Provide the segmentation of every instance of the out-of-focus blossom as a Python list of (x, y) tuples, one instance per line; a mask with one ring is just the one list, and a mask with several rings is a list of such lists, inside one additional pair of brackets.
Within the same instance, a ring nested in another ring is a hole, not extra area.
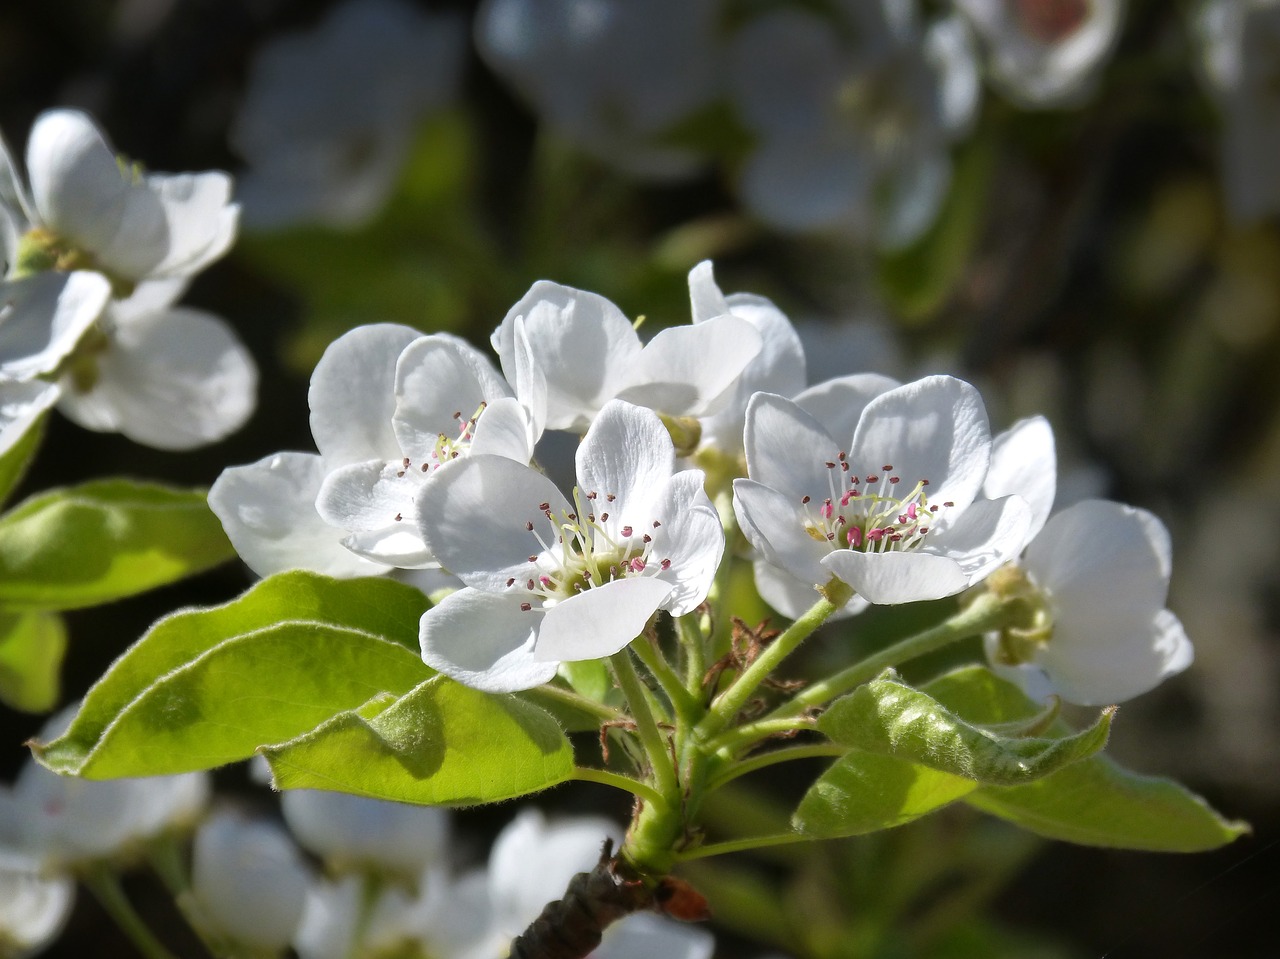
[(674, 416), (704, 416), (723, 408), (744, 368), (760, 351), (762, 338), (750, 321), (731, 314), (705, 318), (695, 324), (664, 329), (645, 345), (619, 307), (600, 295), (539, 280), (509, 312), (490, 338), (509, 382), (518, 382), (519, 344), (524, 337), (540, 389), (545, 387), (546, 428), (584, 432), (604, 405), (615, 398)]
[(441, 808), (397, 803), (341, 793), (312, 790), (288, 790), (281, 795), (282, 812), (290, 830), (304, 848), (325, 860), (327, 865), (336, 870), (388, 871), (415, 877), (431, 864), (437, 864), (444, 859), (449, 827), (449, 813)]
[(1224, 127), (1221, 143), (1221, 166), (1229, 214), (1239, 222), (1252, 222), (1280, 210), (1280, 179), (1275, 158), (1280, 155), (1280, 3), (1275, 0), (1210, 0), (1198, 9), (1193, 26), (1200, 45), (1203, 74), (1222, 112)]
[(636, 637), (659, 608), (683, 616), (705, 599), (724, 548), (720, 521), (704, 490), (702, 470), (675, 471), (674, 445), (654, 412), (617, 400), (604, 406), (579, 448), (572, 505), (548, 478), (528, 467), (498, 456), (472, 456), (442, 467), (420, 497), (418, 518), (426, 542), (443, 566), (467, 584), (422, 615), (420, 637), (426, 664), (468, 685), (493, 692), (509, 692), (538, 686), (554, 677), (560, 662), (596, 659), (618, 652)]
[(891, 249), (910, 244), (932, 225), (950, 184), (949, 144), (969, 126), (978, 101), (977, 67), (963, 23), (951, 16), (921, 29), (913, 3), (847, 0), (827, 15), (793, 8), (776, 9), (750, 20), (731, 40), (729, 76), (732, 99), (758, 141), (742, 171), (740, 187), (745, 203), (766, 222), (790, 232), (843, 230)]
[(29, 856), (0, 848), (0, 956), (16, 959), (37, 954), (59, 934), (69, 915), (74, 901), (75, 885), (69, 875), (45, 876), (36, 860)]
[(145, 280), (190, 277), (224, 254), (235, 238), (239, 209), (230, 200), (232, 180), (220, 171), (177, 174), (144, 173), (135, 166), (122, 164), (92, 120), (80, 111), (61, 109), (43, 112), (32, 128), (26, 152), (29, 193), (2, 141), (0, 143), (0, 201), (11, 224), (5, 241), (18, 247), (6, 250), (10, 271), (93, 269), (108, 275), (119, 292), (127, 294), (134, 285)]
[(955, 6), (965, 14), (985, 43), (991, 79), (1005, 95), (1026, 108), (1044, 108), (1076, 105), (1093, 92), (1098, 75), (1116, 44), (1123, 19), (1125, 0), (954, 0)]
[(289, 945), (303, 913), (310, 875), (297, 849), (285, 831), (265, 819), (249, 819), (232, 812), (219, 812), (209, 818), (196, 833), (192, 862), (192, 892), (205, 933), (255, 949), (278, 951)]
[(735, 509), (742, 531), (768, 562), (803, 582), (819, 586), (834, 575), (870, 604), (893, 604), (940, 598), (962, 591), (1014, 556), (1024, 543), (1031, 510), (1016, 494), (992, 501), (979, 496), (990, 464), (991, 442), (983, 401), (970, 385), (952, 377), (934, 376), (881, 392), (863, 406), (848, 447), (834, 440), (820, 420), (793, 402), (771, 394), (756, 394), (748, 408), (745, 445), (750, 478), (734, 481)]
[(642, 4), (625, 0), (485, 0), (476, 15), (476, 44), (486, 63), (521, 95), (553, 130), (576, 145), (637, 176), (675, 179), (697, 171), (701, 161), (697, 151), (663, 140), (671, 128), (712, 101), (719, 91), (719, 52), (715, 31), (718, 5), (710, 0), (647, 0)]
[[(133, 845), (168, 829), (190, 826), (201, 816), (211, 790), (207, 773), (193, 773), (170, 776), (96, 781), (57, 775), (31, 760), (22, 768), (12, 789), (0, 793), (0, 804), (7, 808), (4, 817), (12, 822), (17, 847), (51, 869), (67, 868), (79, 863), (127, 854)], [(75, 706), (53, 716), (37, 737), (45, 742), (57, 736), (70, 724)]]
[(350, 0), (336, 7), (312, 30), (280, 37), (263, 50), (252, 65), (246, 95), (229, 137), (249, 165), (238, 186), (247, 228), (278, 228), (308, 221), (347, 228), (359, 226), (380, 210), (408, 156), (423, 116), (452, 100), (460, 77), (466, 43), (465, 24), (456, 14), (427, 13), (402, 0)]
[(1100, 705), (1122, 702), (1149, 690), (1192, 664), (1193, 648), (1179, 620), (1165, 606), (1171, 569), (1171, 546), (1167, 530), (1157, 518), (1145, 510), (1108, 501), (1084, 500), (1051, 517), (1014, 567), (992, 579), (995, 590), (1029, 587), (1043, 602), (1042, 616), (1033, 628), (990, 634), (986, 641), (988, 657), (997, 670), (1020, 683), (1030, 694), (1039, 698), (1052, 693), (1077, 704)]
[(118, 432), (139, 443), (163, 450), (187, 450), (221, 440), (241, 427), (255, 409), (258, 374), (254, 360), (224, 320), (207, 312), (174, 305), (186, 285), (186, 280), (140, 283), (128, 299), (112, 302), (78, 350), (61, 379), (60, 411), (84, 428), (105, 432)]

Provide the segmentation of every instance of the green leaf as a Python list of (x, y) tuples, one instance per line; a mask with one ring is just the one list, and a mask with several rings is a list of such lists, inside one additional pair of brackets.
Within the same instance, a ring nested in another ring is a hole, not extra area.
[(1009, 737), (965, 721), (923, 691), (917, 690), (895, 679), (882, 677), (866, 684), (834, 703), (818, 721), (818, 728), (837, 743), (910, 762), (986, 784), (1013, 785), (1028, 782), (1097, 752), (1105, 746), (1114, 709), (1103, 710), (1096, 724), (1081, 733), (1061, 738)]
[(29, 498), (0, 519), (0, 604), (15, 610), (71, 609), (95, 605), (152, 589), (227, 561), (235, 555), (215, 515), (208, 508), (203, 490), (182, 490), (121, 480), (104, 480), (50, 492)]
[(573, 769), (572, 747), (555, 720), (537, 707), (512, 695), (493, 695), (474, 690), (438, 675), (388, 705), (379, 702), (340, 715), (292, 741), (263, 749), (278, 788), (323, 788), (394, 801), (462, 806), (505, 800), (547, 788), (569, 778)]
[(61, 617), (53, 613), (30, 612), (26, 613), (0, 613), (0, 700), (13, 709), (35, 713), (47, 712), (57, 704), (59, 689), (59, 672), (66, 648), (66, 629)]
[(1228, 820), (1218, 814), (1203, 799), (1171, 780), (1134, 774), (1102, 756), (1094, 756), (1029, 784), (1002, 787), (986, 786), (965, 797), (971, 805), (1042, 836), (1081, 844), (1149, 851), (1190, 852), (1212, 849), (1227, 844), (1250, 830), (1246, 823)]
[(418, 619), (427, 606), (425, 596), (412, 587), (382, 578), (339, 580), (295, 570), (269, 578), (226, 606), (177, 612), (159, 621), (113, 665), (85, 697), (79, 712), (64, 735), (36, 751), (43, 762), (54, 770), (101, 778), (207, 768), (251, 755), (257, 747), (299, 735), (341, 711), (356, 707), (381, 691), (402, 694), (432, 674), (417, 652)]
[(614, 688), (614, 682), (606, 661), (602, 659), (562, 662), (559, 669), (561, 675), (566, 679), (572, 689), (581, 695), (596, 702), (606, 702)]
[(47, 414), (43, 414), (36, 421), (0, 458), (0, 505), (6, 500), (24, 476), (43, 438), (45, 421)]
[(923, 684), (920, 688), (946, 708), (974, 724), (990, 726), (1016, 725), (1037, 719), (1042, 709), (1028, 697), (1017, 685), (999, 676), (984, 665), (969, 664), (950, 671)]
[(792, 827), (798, 832), (817, 838), (833, 838), (858, 835), (901, 825), (935, 810), (969, 793), (978, 786), (973, 780), (933, 769), (890, 756), (853, 750), (833, 764), (806, 792), (792, 818)]

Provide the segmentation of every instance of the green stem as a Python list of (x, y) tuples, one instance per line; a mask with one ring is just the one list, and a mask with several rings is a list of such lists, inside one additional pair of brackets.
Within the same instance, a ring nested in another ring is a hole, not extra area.
[(807, 709), (824, 704), (874, 678), (884, 670), (966, 638), (999, 627), (1010, 615), (1016, 615), (1015, 605), (991, 593), (984, 593), (962, 610), (940, 624), (888, 646), (828, 678), (815, 682), (759, 720), (744, 724), (719, 737), (713, 744), (718, 751), (738, 751), (776, 732), (778, 722), (802, 713)]
[(629, 646), (655, 679), (668, 698), (680, 723), (691, 725), (697, 721), (702, 711), (699, 704), (684, 686), (681, 680), (658, 648), (646, 637), (640, 637)]
[(146, 959), (176, 959), (155, 936), (138, 914), (125, 895), (116, 872), (105, 862), (97, 862), (90, 865), (82, 877), (85, 884), (117, 925), (128, 937)]
[(666, 802), (662, 794), (644, 782), (624, 775), (601, 769), (589, 767), (575, 767), (570, 779), (598, 783), (626, 791), (651, 803), (662, 804)]
[[(783, 660), (823, 623), (842, 603), (834, 603), (824, 595), (804, 614), (762, 651), (759, 655), (716, 700), (696, 731), (702, 740), (708, 740), (730, 723), (751, 697), (762, 682), (770, 676)], [(827, 587), (829, 591), (836, 592), (835, 586), (847, 593), (847, 587), (833, 579)]]
[(773, 712), (772, 717), (785, 709), (790, 714), (827, 702), (874, 678), (884, 670), (944, 647), (952, 643), (997, 628), (1012, 611), (1011, 605), (991, 592), (976, 597), (972, 603), (939, 625), (902, 640), (871, 655), (829, 678), (814, 683), (799, 693), (788, 703)]
[(603, 723), (624, 720), (628, 717), (625, 712), (584, 696), (572, 690), (549, 683), (542, 686), (527, 690), (520, 695), (535, 701), (539, 699), (555, 704), (559, 704), (578, 710), (594, 717)]
[(707, 783), (707, 792), (713, 791), (742, 776), (779, 763), (810, 758), (836, 757), (848, 753), (848, 748), (831, 743), (816, 743), (773, 750), (733, 764), (721, 770)]
[(684, 657), (685, 671), (685, 688), (690, 696), (698, 703), (700, 712), (704, 702), (703, 681), (706, 671), (706, 649), (704, 644), (711, 641), (711, 635), (704, 637), (703, 632), (697, 621), (701, 614), (695, 611), (677, 619), (679, 639)]
[(754, 836), (703, 845), (675, 855), (678, 862), (685, 862), (698, 859), (703, 859), (735, 852), (758, 848), (814, 841), (813, 837), (796, 833), (783, 833), (766, 836)]
[(616, 678), (627, 700), (641, 742), (646, 752), (658, 792), (663, 798), (663, 805), (669, 805), (678, 796), (678, 785), (673, 764), (667, 750), (667, 742), (656, 722), (650, 706), (649, 692), (640, 681), (630, 657), (630, 653), (625, 648), (610, 657)]

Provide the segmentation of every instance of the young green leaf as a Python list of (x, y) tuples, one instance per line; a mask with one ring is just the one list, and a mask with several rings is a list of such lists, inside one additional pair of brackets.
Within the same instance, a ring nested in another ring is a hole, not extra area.
[(971, 805), (1042, 836), (1081, 844), (1150, 851), (1189, 852), (1213, 849), (1228, 843), (1249, 831), (1248, 824), (1223, 818), (1198, 796), (1172, 780), (1135, 774), (1100, 755), (1067, 767), (1035, 782), (1014, 786), (986, 786), (965, 797)]
[(59, 672), (66, 648), (66, 629), (61, 617), (54, 613), (29, 612), (25, 613), (0, 613), (0, 701), (17, 710), (36, 713), (50, 711), (58, 702)]
[[(125, 761), (159, 772), (205, 767), (249, 755), (258, 746), (294, 736), (384, 690), (400, 694), (432, 674), (417, 655), (417, 622), (428, 603), (419, 590), (384, 578), (338, 580), (303, 571), (291, 571), (265, 580), (224, 606), (180, 611), (160, 620), (111, 667), (86, 696), (75, 719), (64, 735), (40, 750), (41, 760), (59, 771), (85, 773), (86, 763), (100, 776), (145, 774), (106, 771)], [(194, 749), (204, 757), (163, 755), (169, 749)]]
[(792, 818), (792, 826), (798, 832), (817, 838), (833, 838), (858, 835), (901, 825), (935, 810), (967, 794), (978, 786), (973, 780), (886, 755), (865, 752), (855, 749), (839, 759), (818, 778), (803, 797)]
[(537, 707), (512, 695), (493, 695), (474, 690), (441, 676), (435, 676), (388, 705), (345, 712), (298, 738), (263, 749), (278, 788), (322, 788), (405, 802), (462, 806), (501, 801), (545, 789), (569, 778), (573, 770), (573, 749), (554, 719)]
[(866, 684), (834, 703), (818, 721), (818, 728), (837, 743), (870, 752), (893, 757), (985, 784), (1012, 785), (1028, 782), (1098, 752), (1106, 743), (1113, 710), (1104, 710), (1094, 725), (1079, 734), (1058, 738), (1008, 737), (965, 721), (929, 695), (895, 679), (882, 677)]
[(86, 607), (133, 595), (202, 571), (235, 557), (218, 519), (208, 508), (203, 490), (183, 490), (122, 480), (104, 480), (49, 492), (25, 500), (0, 519), (0, 603), (14, 610), (59, 610)]

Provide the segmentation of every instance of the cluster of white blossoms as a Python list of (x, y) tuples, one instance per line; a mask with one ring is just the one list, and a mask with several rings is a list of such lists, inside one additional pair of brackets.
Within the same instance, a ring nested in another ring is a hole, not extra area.
[(227, 251), (237, 233), (238, 207), (230, 201), (231, 180), (225, 173), (150, 174), (118, 157), (86, 114), (66, 109), (44, 112), (35, 122), (27, 142), (25, 179), (4, 142), (0, 139), (0, 251), (5, 270), (0, 283), (0, 452), (14, 444), (51, 405), (87, 429), (122, 433), (137, 442), (163, 449), (185, 450), (221, 439), (242, 425), (252, 411), (256, 395), (257, 367), (229, 327), (216, 316), (176, 304), (192, 277)]
[[(290, 946), (303, 959), (340, 959), (365, 956), (446, 957), (450, 959), (491, 959), (505, 954), (510, 943), (542, 911), (548, 890), (564, 889), (573, 875), (593, 868), (605, 837), (620, 838), (613, 822), (592, 816), (550, 822), (534, 809), (524, 809), (498, 835), (485, 865), (459, 869), (451, 842), (449, 813), (441, 808), (401, 804), (336, 793), (295, 790), (281, 795), (281, 806), (287, 831), (271, 819), (226, 810), (215, 813), (196, 832), (192, 883), (197, 922), (209, 938), (263, 954), (275, 954)], [(640, 955), (669, 956), (675, 959), (709, 959), (714, 945), (711, 934), (653, 914), (635, 914), (609, 927), (593, 959), (618, 959)], [(304, 850), (322, 862), (325, 874), (319, 876), (304, 860)]]
[[(836, 615), (852, 616), (871, 604), (899, 604), (948, 597), (980, 584), (1026, 597), (1036, 610), (1035, 628), (990, 639), (991, 660), (1037, 694), (1055, 692), (1077, 702), (1110, 702), (1140, 693), (1189, 664), (1192, 650), (1176, 618), (1164, 608), (1170, 570), (1167, 534), (1154, 516), (1102, 500), (1077, 505), (1050, 518), (1056, 487), (1055, 443), (1047, 421), (1035, 417), (993, 437), (978, 390), (956, 377), (935, 375), (904, 384), (876, 373), (854, 373), (805, 387), (801, 341), (783, 313), (764, 297), (722, 293), (707, 262), (690, 272), (692, 324), (664, 329), (645, 345), (617, 306), (599, 296), (540, 280), (508, 314), (490, 337), (502, 370), (458, 338), (385, 325), (358, 328), (332, 344), (314, 371), (310, 399), (317, 453), (282, 453), (222, 473), (209, 500), (241, 555), (260, 575), (300, 567), (340, 576), (393, 572), (443, 587), (419, 628), (424, 662), (465, 684), (494, 693), (529, 689), (554, 679), (562, 663), (605, 658), (626, 647), (660, 610), (681, 617), (704, 602), (725, 552), (725, 528), (740, 530), (751, 546), (759, 593), (782, 614), (799, 618), (833, 579), (853, 593)], [(556, 429), (580, 435), (573, 488), (561, 489), (536, 465), (537, 440)]]

